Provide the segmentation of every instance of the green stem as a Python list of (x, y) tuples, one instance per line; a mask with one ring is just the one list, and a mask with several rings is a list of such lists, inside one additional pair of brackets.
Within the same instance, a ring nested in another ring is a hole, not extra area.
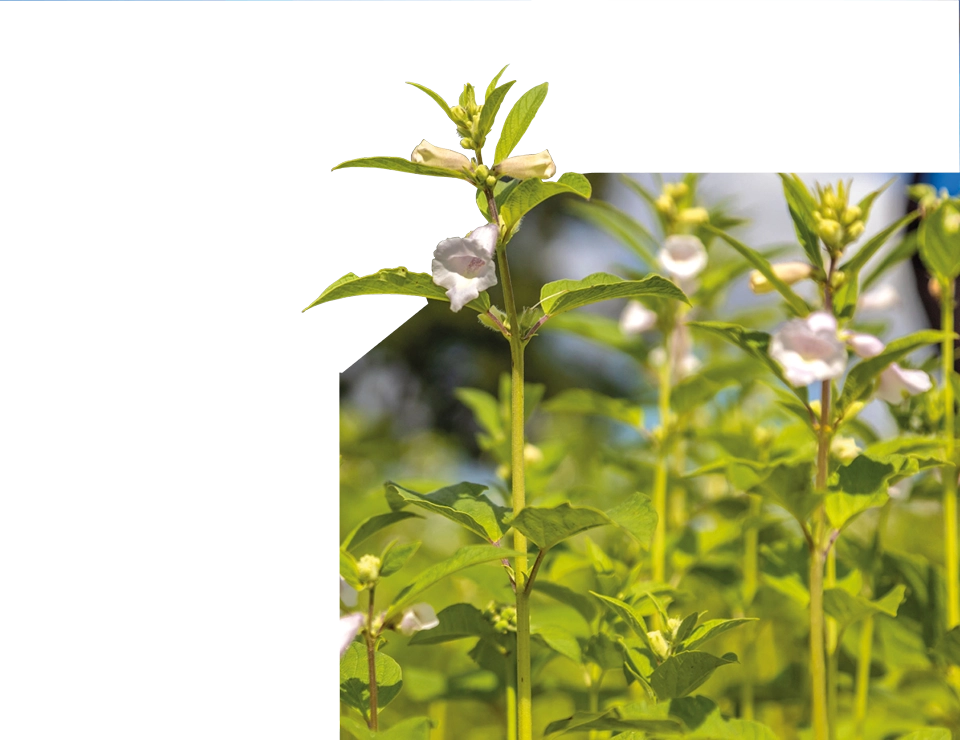
[[(825, 636), (828, 659), (828, 698), (827, 702), (830, 740), (834, 740), (835, 736), (838, 703), (839, 651), (839, 634), (837, 621), (828, 616), (825, 620)], [(826, 555), (826, 570), (824, 584), (825, 588), (833, 588), (836, 583), (836, 549), (830, 548)]]
[(660, 583), (665, 582), (667, 503), (668, 473), (669, 458), (667, 449), (668, 425), (670, 414), (670, 401), (671, 383), (669, 338), (665, 342), (665, 359), (659, 373), (659, 391), (658, 406), (660, 418), (660, 437), (653, 492), (653, 503), (657, 516), (657, 522), (652, 543), (652, 559), (653, 581)]
[(958, 542), (958, 524), (957, 479), (955, 440), (955, 415), (952, 377), (954, 370), (954, 312), (955, 308), (954, 281), (941, 281), (942, 329), (945, 333), (942, 345), (942, 361), (945, 437), (945, 451), (948, 464), (943, 470), (944, 482), (944, 523), (947, 596), (947, 630), (960, 624), (960, 546)]
[(369, 692), (369, 706), (370, 712), (367, 726), (373, 731), (378, 731), (378, 690), (376, 678), (376, 638), (373, 634), (374, 610), (375, 586), (370, 586), (369, 591), (367, 628), (366, 633), (366, 642), (368, 662)]
[(506, 695), (506, 711), (507, 719), (506, 736), (507, 740), (517, 740), (518, 725), (517, 718), (517, 681), (516, 664), (513, 656), (508, 655), (506, 671), (507, 676)]
[(824, 639), (823, 598), (823, 580), (824, 562), (822, 553), (819, 547), (814, 547), (810, 553), (810, 654), (812, 685), (812, 717), (815, 740), (828, 740), (827, 690)]
[[(524, 345), (520, 330), (520, 322), (504, 243), (500, 241), (497, 248), (497, 257), (510, 333), (509, 338), (511, 353), (511, 471), (513, 516), (518, 515), (525, 505), (524, 444)], [(514, 535), (514, 548), (518, 553), (514, 565), (516, 589), (517, 631), (517, 719), (519, 740), (532, 740), (531, 632), (530, 627), (529, 593), (526, 588), (527, 570), (527, 539), (516, 529)], [(485, 191), (492, 223), (498, 223), (498, 212), (493, 194), (488, 187)]]
[[(749, 500), (748, 523), (744, 533), (743, 590), (743, 616), (749, 615), (758, 587), (758, 518), (761, 512), (762, 503), (759, 495), (748, 495)], [(744, 679), (741, 685), (741, 705), (740, 718), (747, 720), (753, 720), (755, 716), (754, 695), (754, 679), (756, 672), (756, 658), (752, 641), (745, 644), (744, 657)]]
[(858, 650), (858, 659), (855, 704), (855, 723), (854, 736), (855, 740), (864, 740), (864, 735), (868, 698), (871, 659), (874, 624), (874, 617), (870, 615), (863, 620)]

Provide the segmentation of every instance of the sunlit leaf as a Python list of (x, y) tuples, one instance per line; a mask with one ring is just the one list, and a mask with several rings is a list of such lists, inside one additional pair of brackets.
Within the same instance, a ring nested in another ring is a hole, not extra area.
[(650, 683), (660, 700), (672, 699), (686, 696), (709, 679), (715, 670), (721, 666), (737, 662), (736, 655), (729, 653), (721, 657), (699, 651), (688, 651), (667, 658), (653, 673), (650, 679)]
[(509, 510), (493, 503), (483, 492), (488, 486), (465, 482), (442, 488), (427, 494), (421, 494), (403, 487), (393, 482), (387, 482), (385, 486), (387, 501), (392, 509), (399, 510), (411, 504), (448, 518), (488, 541), (493, 542), (499, 541), (506, 530), (503, 520)]
[(546, 82), (529, 90), (520, 97), (508, 114), (504, 122), (500, 139), (497, 144), (495, 154), (494, 164), (498, 164), (509, 156), (517, 145), (533, 120), (539, 108), (545, 99), (548, 91), (548, 84)]
[(654, 296), (673, 299), (688, 303), (685, 295), (673, 282), (657, 275), (652, 275), (640, 280), (625, 280), (609, 273), (596, 273), (579, 280), (560, 280), (545, 284), (541, 290), (541, 306), (546, 314), (553, 316), (580, 307), (602, 301), (619, 298), (635, 298), (643, 296)]
[[(369, 676), (368, 659), (366, 647), (360, 643), (354, 642), (349, 647), (340, 662), (340, 697), (342, 701), (364, 713), (369, 712)], [(387, 706), (399, 693), (402, 687), (402, 672), (398, 663), (387, 654), (377, 651), (375, 658), (375, 669), (378, 699), (378, 709)]]

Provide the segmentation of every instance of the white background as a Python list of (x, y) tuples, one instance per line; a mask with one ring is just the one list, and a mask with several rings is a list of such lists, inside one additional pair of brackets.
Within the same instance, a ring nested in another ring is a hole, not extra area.
[(0, 444), (0, 736), (7, 738), (316, 738), (334, 735), (337, 711), (333, 592), (337, 535), (337, 374), (420, 307), (418, 299), (361, 299), (299, 312), (339, 275), (400, 265), (426, 271), (434, 244), (479, 225), (470, 188), (459, 182), (365, 170), (329, 171), (340, 160), (376, 154), (407, 156), (420, 139), (455, 147), (455, 135), (435, 104), (403, 81), (421, 81), (452, 100), (468, 79), (482, 88), (505, 61), (518, 93), (548, 79), (551, 93), (517, 153), (550, 149), (561, 171), (956, 171), (959, 162), (957, 2), (592, 2), (586, 3), (0, 3)]

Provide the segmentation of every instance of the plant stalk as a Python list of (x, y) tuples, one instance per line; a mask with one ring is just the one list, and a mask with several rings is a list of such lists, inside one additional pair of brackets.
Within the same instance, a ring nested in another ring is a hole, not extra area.
[(366, 634), (366, 642), (368, 662), (369, 694), (369, 706), (370, 712), (368, 722), (369, 730), (378, 731), (378, 692), (376, 676), (376, 638), (373, 633), (375, 586), (371, 586), (369, 590), (368, 611), (368, 616)]
[(506, 735), (507, 740), (517, 740), (518, 725), (517, 688), (517, 676), (516, 665), (514, 656), (508, 656), (506, 671), (507, 678), (506, 693), (506, 714), (507, 718)]
[(868, 615), (864, 620), (861, 626), (861, 632), (858, 650), (858, 659), (855, 704), (855, 723), (854, 736), (855, 740), (864, 740), (865, 723), (867, 710), (874, 623), (873, 615)]
[[(831, 740), (835, 739), (837, 713), (838, 709), (839, 651), (839, 635), (837, 621), (827, 615), (825, 619), (825, 638), (828, 661), (828, 703), (829, 735)], [(824, 583), (824, 588), (831, 588), (835, 586), (836, 580), (836, 551), (831, 547), (826, 554), (826, 569)]]
[(960, 545), (958, 541), (958, 518), (957, 475), (955, 441), (955, 403), (952, 380), (954, 369), (954, 327), (955, 289), (954, 280), (941, 281), (941, 304), (942, 316), (941, 327), (945, 334), (942, 343), (942, 360), (945, 442), (945, 451), (948, 464), (943, 470), (944, 482), (944, 496), (943, 500), (947, 597), (947, 630), (960, 624)]
[[(743, 605), (743, 616), (749, 615), (758, 586), (758, 518), (761, 512), (762, 504), (760, 496), (748, 494), (749, 501), (748, 524), (744, 532), (743, 589), (742, 593)], [(755, 716), (754, 679), (756, 672), (756, 656), (752, 640), (745, 645), (744, 658), (744, 679), (741, 685), (740, 710), (740, 719), (753, 720)]]
[[(510, 332), (511, 366), (511, 477), (513, 516), (518, 515), (525, 505), (525, 482), (524, 459), (525, 440), (524, 425), (524, 345), (510, 271), (504, 244), (500, 241), (497, 248), (497, 258)], [(529, 594), (526, 588), (527, 572), (527, 539), (515, 529), (514, 548), (518, 553), (514, 565), (516, 589), (517, 631), (517, 740), (532, 740), (531, 635), (530, 630)], [(488, 187), (485, 191), (492, 223), (499, 223), (497, 206), (492, 192)]]
[(667, 447), (671, 384), (669, 339), (665, 339), (665, 360), (660, 369), (658, 404), (661, 437), (655, 473), (653, 496), (653, 503), (657, 516), (657, 521), (652, 542), (652, 571), (653, 581), (661, 583), (666, 581), (665, 564), (666, 554), (667, 495), (669, 458)]

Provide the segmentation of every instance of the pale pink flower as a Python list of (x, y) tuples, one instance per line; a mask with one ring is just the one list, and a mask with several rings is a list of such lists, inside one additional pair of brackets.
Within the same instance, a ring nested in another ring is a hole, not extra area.
[(877, 397), (891, 404), (900, 404), (907, 395), (914, 395), (928, 391), (932, 388), (932, 382), (929, 375), (921, 370), (903, 369), (897, 363), (893, 363), (880, 374), (879, 381), (876, 392)]
[(340, 657), (342, 658), (352, 642), (364, 625), (365, 619), (363, 614), (359, 612), (354, 612), (341, 617), (339, 622), (340, 626), (339, 634), (340, 644)]
[(770, 339), (769, 354), (781, 367), (788, 382), (795, 387), (803, 387), (813, 382), (836, 378), (843, 374), (847, 361), (846, 347), (839, 337), (836, 319), (828, 313), (819, 310), (807, 316), (789, 321)]
[(681, 281), (687, 281), (699, 275), (707, 265), (707, 252), (700, 239), (692, 235), (672, 235), (667, 237), (658, 255), (659, 264), (674, 278)]
[(479, 227), (465, 238), (455, 237), (441, 241), (435, 250), (432, 265), (433, 282), (446, 290), (446, 294), (451, 303), (451, 310), (457, 312), (465, 305), (478, 297), (481, 292), (497, 284), (496, 268), (494, 257), (498, 236), (498, 226), (492, 222)]
[(423, 603), (418, 603), (405, 610), (397, 627), (398, 631), (408, 637), (418, 631), (431, 629), (439, 625), (439, 621), (434, 610), (429, 604)]

